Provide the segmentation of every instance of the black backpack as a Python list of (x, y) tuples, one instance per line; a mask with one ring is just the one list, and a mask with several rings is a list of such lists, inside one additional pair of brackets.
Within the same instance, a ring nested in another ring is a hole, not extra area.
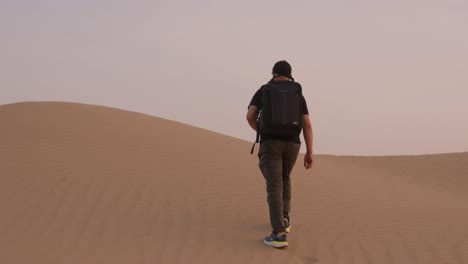
[(250, 153), (253, 154), (255, 143), (258, 143), (260, 134), (273, 136), (292, 137), (299, 136), (302, 130), (303, 124), (302, 88), (300, 84), (294, 81), (294, 79), (290, 77), (292, 81), (273, 81), (273, 79), (261, 88), (262, 90), (262, 104), (257, 121), (257, 135), (256, 140)]

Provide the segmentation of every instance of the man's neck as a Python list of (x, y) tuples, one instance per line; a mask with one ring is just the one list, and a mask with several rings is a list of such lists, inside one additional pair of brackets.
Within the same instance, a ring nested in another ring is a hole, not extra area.
[(286, 81), (290, 79), (290, 78), (283, 76), (278, 76), (273, 79), (276, 81)]

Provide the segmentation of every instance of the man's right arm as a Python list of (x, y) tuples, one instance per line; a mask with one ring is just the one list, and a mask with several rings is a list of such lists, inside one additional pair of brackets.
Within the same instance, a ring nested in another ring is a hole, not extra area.
[(253, 130), (257, 131), (257, 120), (258, 110), (257, 106), (253, 105), (250, 105), (247, 113), (246, 118), (250, 126)]
[(309, 170), (312, 166), (313, 160), (312, 153), (313, 155), (313, 132), (311, 123), (310, 118), (308, 114), (304, 115), (303, 116), (303, 130), (304, 138), (306, 145), (306, 153), (304, 157), (304, 167)]

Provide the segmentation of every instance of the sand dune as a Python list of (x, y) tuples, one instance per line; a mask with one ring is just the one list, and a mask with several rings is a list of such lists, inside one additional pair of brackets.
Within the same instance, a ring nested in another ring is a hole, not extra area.
[(317, 155), (314, 169), (306, 172), (299, 164), (293, 172), (292, 232), (289, 236), (290, 248), (283, 250), (275, 250), (264, 245), (262, 239), (269, 231), (264, 181), (258, 170), (256, 156), (249, 154), (251, 143), (234, 138), (186, 125), (142, 114), (98, 106), (67, 103), (44, 102), (0, 105), (0, 263), (277, 263), (412, 264), (468, 264), (468, 153), (412, 156), (376, 157), (348, 157)]

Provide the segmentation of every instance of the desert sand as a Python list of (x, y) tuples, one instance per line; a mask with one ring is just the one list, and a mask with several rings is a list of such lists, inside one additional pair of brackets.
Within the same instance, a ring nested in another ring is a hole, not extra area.
[(278, 251), (263, 244), (262, 238), (270, 232), (264, 180), (258, 169), (256, 155), (249, 155), (251, 143), (191, 126), (139, 113), (105, 107), (73, 103), (45, 102), (28, 102), (0, 106), (0, 264), (43, 263), (233, 263), (420, 264), (468, 264), (468, 153), (409, 156), (362, 157), (317, 155), (312, 170), (304, 171), (300, 156), (292, 176), (293, 191), (289, 248)]

